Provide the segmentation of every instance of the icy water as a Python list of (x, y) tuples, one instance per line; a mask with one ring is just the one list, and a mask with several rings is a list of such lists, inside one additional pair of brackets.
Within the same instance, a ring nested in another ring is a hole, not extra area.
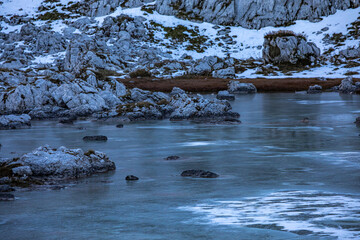
[[(207, 239), (360, 239), (360, 131), (353, 122), (360, 113), (360, 96), (342, 95), (335, 93), (316, 95), (277, 93), (238, 96), (232, 107), (241, 114), (242, 124), (234, 126), (198, 124), (188, 121), (178, 122), (156, 121), (126, 124), (122, 130), (110, 124), (78, 121), (74, 126), (65, 126), (52, 122), (34, 122), (32, 129), (0, 131), (0, 142), (3, 146), (0, 151), (1, 157), (14, 157), (30, 151), (43, 144), (105, 151), (118, 167), (115, 172), (80, 180), (64, 189), (26, 192), (15, 192), (17, 199), (13, 202), (0, 202), (0, 239)], [(194, 179), (181, 177), (180, 172), (189, 169), (205, 169), (221, 174), (218, 179)], [(88, 143), (81, 141), (84, 135), (104, 134), (110, 139), (105, 143)], [(127, 182), (123, 179), (130, 173), (141, 178), (136, 182)], [(182, 160), (166, 161), (162, 159), (170, 155), (180, 155)], [(309, 125), (300, 122), (305, 116), (310, 119)]]

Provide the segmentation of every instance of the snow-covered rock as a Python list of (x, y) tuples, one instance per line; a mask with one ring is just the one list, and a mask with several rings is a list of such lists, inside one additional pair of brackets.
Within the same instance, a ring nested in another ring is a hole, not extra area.
[(265, 39), (263, 46), (262, 56), (264, 63), (281, 64), (287, 63), (296, 64), (304, 64), (309, 65), (317, 60), (320, 56), (320, 50), (314, 43), (306, 41), (305, 37), (301, 36), (280, 36), (276, 33), (267, 35)]
[(0, 130), (13, 129), (25, 128), (29, 128), (31, 125), (30, 120), (31, 122), (31, 118), (30, 116), (26, 114), (21, 114), (23, 115), (6, 115), (0, 116)]
[(229, 68), (217, 70), (212, 73), (212, 76), (215, 78), (221, 78), (225, 79), (230, 78), (234, 78), (235, 76), (235, 68), (233, 67), (229, 67)]
[(238, 81), (230, 81), (228, 85), (228, 91), (231, 93), (245, 93), (249, 94), (252, 93), (256, 93), (257, 91), (256, 87), (251, 83), (242, 83)]
[(61, 180), (78, 178), (88, 176), (97, 173), (107, 172), (115, 169), (115, 165), (104, 153), (91, 150), (85, 153), (80, 149), (69, 149), (65, 147), (53, 148), (47, 145), (38, 148), (33, 151), (18, 158), (4, 160), (0, 162), (0, 172), (2, 172), (2, 176), (8, 179), (1, 184), (8, 184), (12, 186), (22, 186), (26, 185), (30, 186), (34, 184), (44, 184), (49, 182), (56, 183)]

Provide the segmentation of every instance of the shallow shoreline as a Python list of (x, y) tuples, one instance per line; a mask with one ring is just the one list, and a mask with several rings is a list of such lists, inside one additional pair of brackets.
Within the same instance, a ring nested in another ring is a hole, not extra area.
[[(147, 78), (139, 78), (117, 79), (120, 81), (128, 88), (139, 88), (145, 90), (167, 92), (171, 92), (173, 87), (178, 87), (188, 92), (209, 93), (217, 92), (222, 90), (226, 90), (228, 82), (232, 80), (248, 83), (253, 83), (259, 92), (287, 92), (304, 91), (308, 90), (309, 86), (315, 85), (317, 84), (322, 86), (324, 90), (328, 90), (335, 86), (338, 86), (344, 78), (327, 79), (327, 81), (321, 81), (317, 78), (279, 78), (269, 79), (265, 78), (247, 79), (223, 79), (208, 77), (197, 77), (185, 77), (169, 79)], [(352, 80), (356, 82), (360, 81), (359, 77)]]

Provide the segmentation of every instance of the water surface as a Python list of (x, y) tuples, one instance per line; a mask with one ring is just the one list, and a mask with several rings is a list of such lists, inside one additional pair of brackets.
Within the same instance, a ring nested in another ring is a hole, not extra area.
[[(15, 157), (45, 144), (57, 147), (62, 145), (72, 148), (93, 149), (105, 152), (116, 164), (117, 170), (112, 173), (103, 174), (80, 180), (61, 190), (15, 192), (17, 199), (13, 202), (0, 202), (0, 239), (309, 239), (360, 239), (360, 131), (353, 122), (360, 113), (360, 96), (331, 93), (315, 95), (280, 93), (273, 94), (239, 95), (233, 105), (234, 110), (241, 114), (242, 125), (219, 125), (197, 124), (190, 121), (172, 122), (166, 120), (126, 124), (122, 129), (116, 128), (114, 124), (80, 121), (68, 126), (52, 121), (34, 122), (32, 129), (0, 131), (0, 142), (3, 146), (0, 150), (0, 157)], [(181, 177), (180, 172), (189, 169), (205, 169), (221, 174), (218, 179), (194, 179)], [(82, 142), (82, 136), (99, 134), (108, 136), (107, 143)], [(130, 173), (141, 178), (136, 182), (127, 182), (123, 179)], [(180, 160), (167, 162), (163, 159), (171, 154), (181, 156)], [(311, 120), (307, 124), (300, 122), (305, 116)]]

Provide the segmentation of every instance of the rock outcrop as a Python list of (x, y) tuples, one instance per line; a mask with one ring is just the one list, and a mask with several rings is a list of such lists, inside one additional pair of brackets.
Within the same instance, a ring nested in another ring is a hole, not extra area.
[(19, 158), (9, 159), (4, 159), (0, 160), (0, 175), (1, 183), (15, 187), (28, 187), (34, 185), (39, 185), (57, 183), (62, 180), (73, 179), (93, 175), (91, 174), (106, 172), (115, 169), (115, 165), (104, 153), (96, 151), (90, 150), (84, 153), (81, 149), (69, 149), (65, 147), (53, 148), (47, 145), (40, 147), (31, 152), (26, 154)]
[(29, 128), (31, 125), (30, 120), (31, 122), (31, 118), (30, 116), (26, 114), (21, 114), (23, 115), (8, 115), (0, 116), (0, 130), (16, 129), (23, 128)]
[(308, 20), (315, 21), (319, 19), (323, 16), (327, 16), (333, 14), (339, 9), (343, 10), (345, 9), (358, 7), (360, 4), (360, 0), (324, 0), (320, 1), (306, 0), (250, 0), (246, 1), (232, 0), (186, 0), (182, 1), (178, 0), (158, 0), (156, 3), (156, 9), (159, 13), (167, 15), (173, 15), (182, 18), (191, 20), (211, 22), (217, 24), (242, 26), (247, 28), (256, 29), (267, 26), (280, 26), (292, 24), (296, 20)]
[(228, 85), (228, 91), (231, 93), (250, 94), (258, 92), (257, 91), (256, 87), (251, 83), (242, 83), (238, 81), (230, 81)]
[(360, 86), (357, 86), (355, 83), (354, 85), (353, 78), (351, 77), (346, 77), (337, 88), (340, 93), (346, 94), (350, 94), (354, 93), (358, 90)]
[(314, 86), (310, 86), (307, 91), (308, 94), (314, 94), (321, 93), (322, 91), (322, 86), (318, 85), (312, 85)]
[(194, 96), (196, 97), (191, 97), (186, 94), (179, 94), (174, 96), (173, 96), (169, 104), (173, 110), (170, 116), (170, 120), (191, 119), (211, 119), (232, 117), (233, 118), (239, 118), (239, 114), (231, 111), (231, 105), (226, 101), (216, 99), (212, 100), (207, 99), (200, 95)]
[(310, 65), (315, 62), (320, 56), (320, 50), (314, 43), (308, 42), (304, 36), (296, 34), (292, 32), (282, 31), (266, 34), (263, 46), (262, 56), (264, 63), (279, 64), (293, 64)]
[(59, 117), (72, 115), (81, 116), (86, 116), (92, 113), (106, 110), (121, 103), (120, 99), (115, 94), (122, 95), (126, 88), (122, 83), (117, 82), (116, 87), (113, 91), (109, 90), (99, 90), (86, 82), (79, 80), (74, 80), (74, 81), (57, 85), (57, 84), (42, 79), (36, 81), (35, 84), (20, 85), (14, 89), (8, 92), (0, 94), (0, 113), (6, 114), (23, 113), (27, 113), (35, 118), (42, 118)]

